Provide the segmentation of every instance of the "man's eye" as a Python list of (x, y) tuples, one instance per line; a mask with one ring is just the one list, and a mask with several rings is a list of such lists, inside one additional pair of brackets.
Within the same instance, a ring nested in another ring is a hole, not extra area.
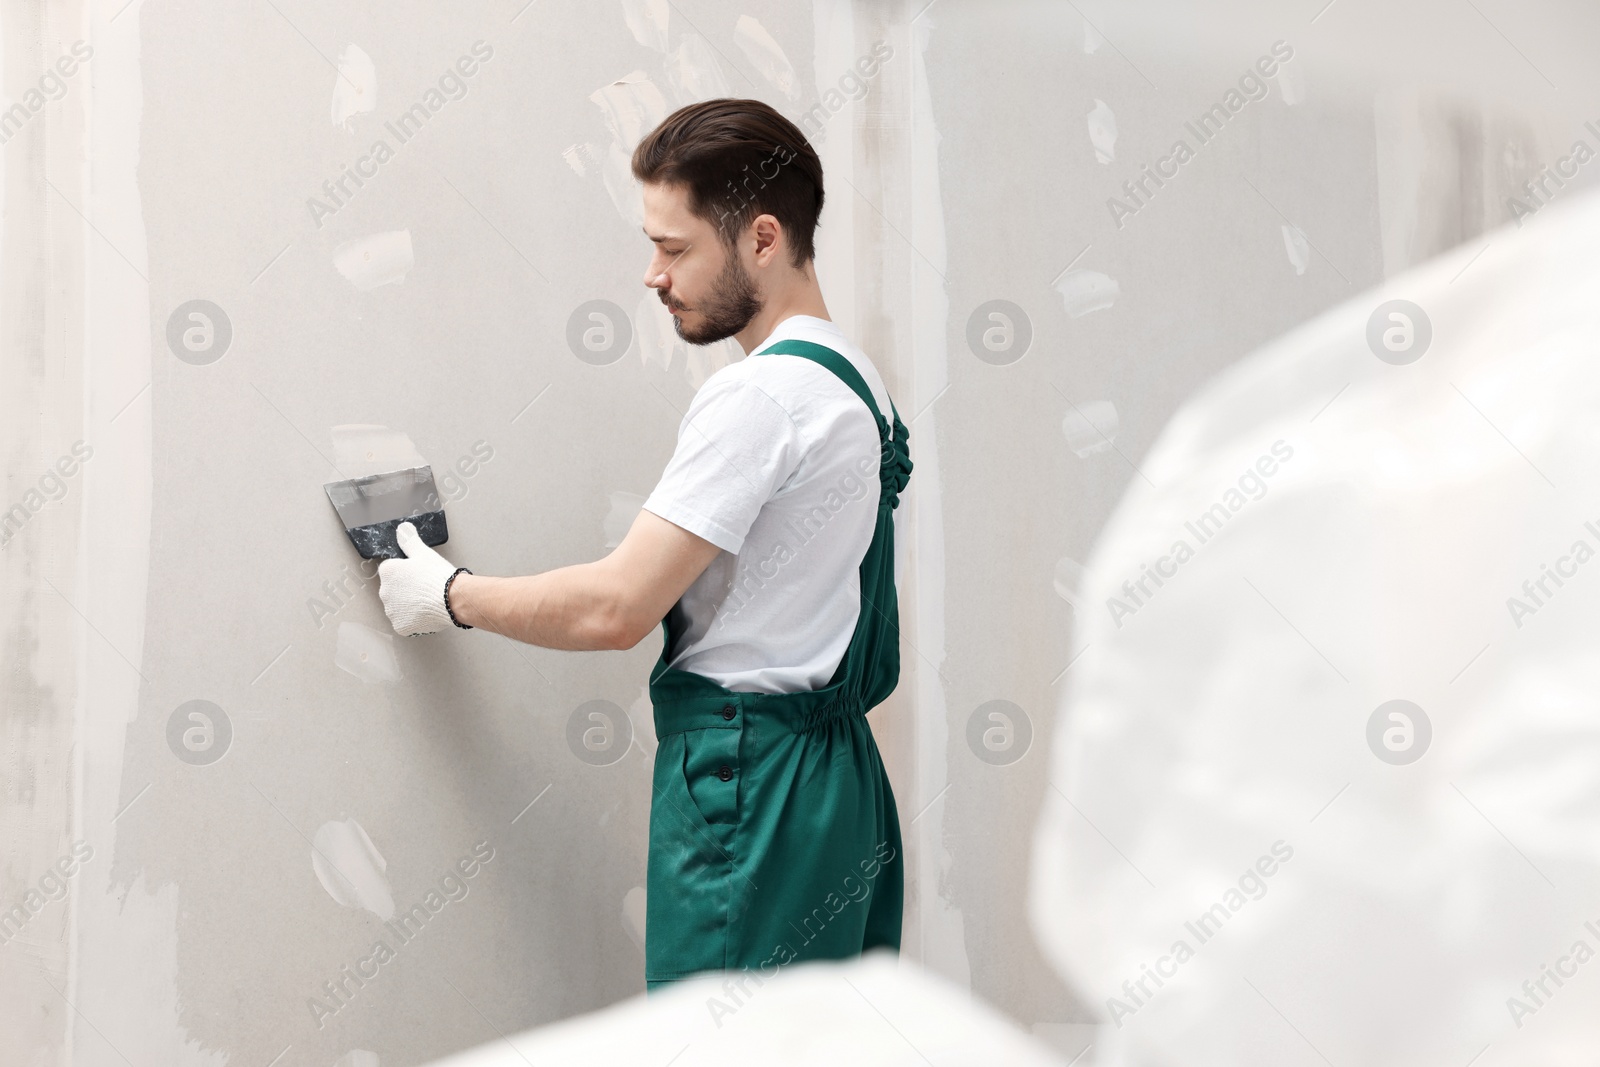
[(663, 248), (663, 253), (670, 255), (681, 255), (683, 250), (672, 249), (668, 248)]

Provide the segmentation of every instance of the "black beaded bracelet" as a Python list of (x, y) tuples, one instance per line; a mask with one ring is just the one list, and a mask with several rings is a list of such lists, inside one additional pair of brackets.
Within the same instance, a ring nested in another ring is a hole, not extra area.
[(444, 586), (444, 603), (448, 614), (451, 620), (457, 627), (467, 629), (475, 628), (457, 620), (451, 607), (449, 598), (450, 588), (456, 577), (463, 573), (473, 574), (467, 567), (459, 567), (447, 579)]

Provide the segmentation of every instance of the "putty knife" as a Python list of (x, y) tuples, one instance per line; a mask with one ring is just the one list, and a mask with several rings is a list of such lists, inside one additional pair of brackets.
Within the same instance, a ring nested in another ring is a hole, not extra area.
[(360, 555), (364, 558), (404, 558), (396, 539), (397, 528), (403, 522), (412, 521), (425, 544), (436, 547), (449, 539), (446, 520), (430, 466), (425, 465), (324, 484), (324, 488)]

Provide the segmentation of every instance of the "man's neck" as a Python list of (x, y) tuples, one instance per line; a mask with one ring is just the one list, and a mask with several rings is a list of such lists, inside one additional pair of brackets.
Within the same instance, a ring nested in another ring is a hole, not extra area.
[(770, 302), (745, 328), (735, 335), (746, 355), (767, 339), (782, 321), (796, 315), (807, 315), (831, 321), (819, 289), (813, 281), (811, 285), (798, 289), (788, 299)]

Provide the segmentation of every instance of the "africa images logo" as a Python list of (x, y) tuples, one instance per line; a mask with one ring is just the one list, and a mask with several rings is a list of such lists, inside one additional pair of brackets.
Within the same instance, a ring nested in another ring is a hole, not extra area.
[(1220, 900), (1191, 920), (1184, 923), (1184, 930), (1195, 940), (1193, 946), (1185, 936), (1174, 940), (1167, 953), (1158, 958), (1153, 966), (1142, 963), (1140, 976), (1124, 981), (1120, 996), (1108, 997), (1106, 1003), (1108, 1014), (1119, 1030), (1125, 1017), (1134, 1015), (1147, 1006), (1167, 980), (1174, 978), (1183, 964), (1194, 958), (1198, 948), (1218, 936), (1228, 922), (1250, 902), (1262, 899), (1268, 893), (1268, 880), (1295, 855), (1293, 847), (1281, 839), (1272, 844), (1269, 854), (1263, 854), (1239, 876), (1235, 885), (1224, 891)]
[(1126, 224), (1126, 220), (1148, 205), (1158, 191), (1179, 174), (1182, 166), (1194, 159), (1200, 150), (1221, 134), (1228, 122), (1251, 102), (1264, 99), (1269, 93), (1267, 79), (1274, 77), (1280, 63), (1287, 63), (1294, 55), (1294, 49), (1286, 41), (1278, 40), (1271, 45), (1270, 54), (1261, 56), (1237, 81), (1238, 88), (1229, 88), (1218, 102), (1214, 103), (1193, 120), (1183, 123), (1185, 129), (1196, 141), (1192, 147), (1186, 136), (1179, 136), (1171, 146), (1169, 153), (1156, 159), (1153, 170), (1149, 163), (1143, 165), (1138, 176), (1123, 183), (1122, 188), (1126, 198), (1110, 197), (1106, 202), (1112, 221), (1119, 230)]
[(1142, 564), (1140, 576), (1122, 582), (1121, 596), (1110, 596), (1105, 604), (1118, 630), (1124, 625), (1125, 618), (1136, 614), (1145, 607), (1164, 584), (1178, 574), (1178, 568), (1193, 558), (1201, 546), (1212, 540), (1249, 501), (1262, 499), (1268, 493), (1269, 479), (1294, 456), (1294, 448), (1280, 438), (1271, 445), (1270, 454), (1263, 454), (1239, 476), (1236, 486), (1229, 486), (1216, 501), (1183, 527), (1196, 540), (1192, 546), (1186, 537), (1177, 537), (1166, 554), (1149, 563)]
[(460, 858), (438, 881), (437, 888), (430, 888), (422, 899), (382, 925), (388, 936), (375, 940), (368, 954), (357, 959), (353, 965), (343, 965), (333, 978), (323, 981), (317, 994), (306, 998), (306, 1005), (318, 1029), (322, 1029), (327, 1021), (354, 1002), (364, 988), (379, 977), (384, 966), (398, 957), (398, 950), (418, 939), (430, 921), (439, 915), (448, 904), (466, 899), (471, 889), (470, 881), (496, 856), (493, 846), (486, 839), (474, 846), (471, 853)]

